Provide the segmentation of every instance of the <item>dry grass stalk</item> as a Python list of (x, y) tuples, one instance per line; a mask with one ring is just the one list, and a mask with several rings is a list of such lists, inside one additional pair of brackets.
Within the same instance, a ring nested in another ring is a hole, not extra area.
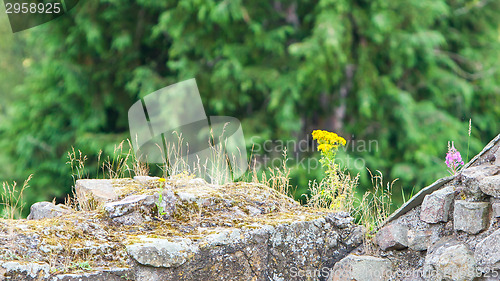
[(133, 148), (129, 140), (127, 140), (129, 145), (128, 150), (124, 148), (125, 140), (114, 146), (113, 157), (108, 156), (106, 160), (102, 165), (102, 170), (104, 175), (107, 175), (107, 178), (112, 179), (116, 179), (126, 177), (132, 177), (132, 173), (133, 169), (130, 168), (130, 163), (133, 153)]
[(332, 210), (341, 211), (352, 213), (355, 208), (355, 189), (358, 184), (359, 175), (353, 178), (349, 173), (342, 172), (337, 170), (334, 177), (326, 177), (319, 182), (313, 181), (309, 183), (310, 195), (308, 199), (308, 206), (315, 208), (324, 208)]
[(276, 190), (284, 195), (289, 196), (290, 188), (290, 170), (287, 166), (288, 157), (286, 147), (283, 152), (283, 159), (280, 167), (270, 167), (268, 168), (270, 176), (266, 183), (266, 185)]
[(3, 193), (1, 194), (1, 198), (2, 202), (0, 204), (3, 205), (2, 216), (4, 218), (14, 220), (12, 219), (21, 218), (23, 209), (25, 205), (23, 198), (24, 191), (29, 187), (29, 182), (32, 178), (33, 175), (30, 175), (24, 182), (20, 188), (18, 187), (17, 182), (13, 182), (13, 184), (9, 184), (8, 182), (3, 182), (2, 185), (3, 189)]
[(72, 146), (72, 150), (68, 152), (68, 162), (65, 164), (69, 164), (71, 168), (72, 172), (72, 177), (75, 184), (76, 180), (84, 178), (88, 178), (89, 174), (88, 173), (85, 169), (85, 164), (88, 159), (86, 155), (82, 155), (84, 154), (79, 150), (78, 149), (78, 154), (75, 150)]
[(356, 214), (359, 218), (360, 224), (364, 226), (366, 233), (364, 241), (365, 252), (369, 253), (373, 252), (376, 247), (374, 247), (372, 239), (379, 227), (381, 227), (389, 215), (390, 215), (392, 202), (392, 191), (393, 185), (397, 178), (391, 182), (383, 183), (383, 176), (381, 172), (377, 170), (377, 174), (374, 175), (369, 169), (373, 189), (366, 192), (363, 196), (356, 211)]

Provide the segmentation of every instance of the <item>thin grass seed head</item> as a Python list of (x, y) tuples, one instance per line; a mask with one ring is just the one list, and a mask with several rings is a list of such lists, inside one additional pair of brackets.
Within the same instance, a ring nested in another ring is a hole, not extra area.
[(469, 126), (468, 135), (470, 138), (471, 132), (471, 118), (469, 121)]

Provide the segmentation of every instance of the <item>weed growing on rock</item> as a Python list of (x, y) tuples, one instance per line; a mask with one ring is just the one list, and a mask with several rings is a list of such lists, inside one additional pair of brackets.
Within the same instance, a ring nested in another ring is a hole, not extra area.
[(288, 157), (287, 154), (286, 148), (283, 152), (283, 159), (280, 167), (268, 167), (269, 176), (268, 177), (264, 171), (262, 174), (262, 178), (261, 183), (272, 188), (276, 190), (280, 193), (284, 195), (289, 196), (290, 185), (289, 180), (290, 182), (290, 170), (287, 166)]
[(313, 139), (318, 140), (318, 149), (321, 153), (321, 158), (320, 162), (325, 170), (325, 178), (318, 183), (315, 181), (309, 182), (309, 187), (311, 194), (308, 200), (308, 205), (315, 208), (325, 208), (340, 211), (345, 211), (351, 213), (366, 230), (365, 243), (366, 251), (370, 251), (373, 245), (372, 239), (377, 230), (385, 221), (390, 214), (392, 202), (392, 186), (397, 179), (384, 185), (382, 172), (378, 171), (374, 176), (369, 169), (368, 172), (370, 173), (373, 189), (366, 191), (360, 200), (355, 195), (355, 189), (358, 184), (358, 179), (359, 175), (353, 178), (350, 174), (340, 170), (339, 165), (335, 163), (335, 157), (339, 146), (345, 145), (346, 140), (334, 133), (317, 130), (313, 132)]
[(165, 178), (161, 178), (157, 180), (161, 183), (161, 186), (158, 192), (159, 197), (157, 202), (155, 202), (155, 204), (157, 207), (158, 213), (158, 217), (160, 217), (166, 214), (166, 212), (164, 212), (164, 207), (162, 203), (163, 199), (163, 190), (165, 186), (166, 179)]
[(216, 137), (211, 129), (208, 134), (199, 138), (207, 140), (207, 148), (200, 152), (202, 154), (196, 154), (196, 149), (190, 151), (190, 143), (185, 140), (182, 134), (175, 131), (171, 134), (175, 135), (175, 141), (165, 141), (165, 147), (157, 145), (158, 152), (162, 159), (162, 164), (163, 176), (165, 178), (185, 173), (191, 174), (204, 179), (213, 184), (221, 185), (237, 179), (233, 175), (240, 175), (242, 171), (239, 170), (243, 167), (238, 166), (238, 158), (243, 156), (242, 152), (237, 148), (238, 152), (228, 153), (227, 149), (228, 145), (228, 140), (225, 136), (225, 129), (227, 124), (225, 124), (220, 136)]
[(125, 140), (120, 143), (114, 147), (113, 157), (108, 156), (106, 160), (102, 165), (102, 170), (104, 175), (106, 175), (110, 179), (115, 179), (127, 177), (132, 177), (132, 171), (134, 171), (130, 166), (133, 161), (133, 148), (129, 140), (127, 140), (128, 145), (128, 149), (124, 148)]
[(83, 154), (79, 149), (77, 154), (74, 147), (72, 147), (72, 150), (67, 152), (68, 156), (67, 155), (68, 160), (66, 164), (70, 165), (72, 172), (72, 177), (74, 182), (79, 179), (86, 178), (89, 176), (88, 171), (85, 170), (85, 164), (88, 159), (86, 155), (83, 155)]
[(86, 261), (84, 262), (72, 263), (71, 269), (84, 270), (88, 271), (92, 270), (92, 268), (89, 263), (90, 262)]
[(360, 217), (361, 224), (365, 226), (368, 235), (373, 234), (385, 221), (390, 214), (392, 202), (392, 191), (393, 185), (397, 178), (391, 182), (384, 183), (383, 178), (383, 174), (377, 170), (377, 174), (374, 175), (369, 169), (368, 171), (370, 174), (373, 188), (365, 193), (362, 198), (357, 211)]
[(401, 192), (403, 203), (404, 204), (408, 201), (414, 196), (415, 192), (415, 186), (413, 186), (411, 193), (410, 193), (407, 198), (404, 193), (404, 189), (402, 187)]
[(335, 163), (335, 159), (339, 146), (345, 146), (346, 140), (334, 133), (321, 130), (316, 130), (312, 132), (313, 139), (318, 141), (318, 149), (321, 153), (321, 157), (320, 162), (325, 170), (325, 178), (318, 183), (315, 181), (309, 182), (309, 187), (311, 194), (308, 200), (308, 204), (313, 207), (320, 208), (325, 208), (334, 210), (352, 212), (354, 209), (354, 190), (358, 183), (358, 176), (353, 178), (347, 173), (340, 171), (339, 165)]

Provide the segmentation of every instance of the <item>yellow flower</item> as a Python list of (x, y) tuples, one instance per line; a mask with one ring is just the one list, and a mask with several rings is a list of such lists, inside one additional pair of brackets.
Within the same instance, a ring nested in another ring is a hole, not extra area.
[[(318, 145), (318, 150), (322, 150), (323, 151), (328, 150), (332, 148), (337, 148), (339, 144), (340, 145), (344, 145), (346, 144), (346, 140), (342, 137), (339, 136), (335, 133), (322, 130), (314, 130), (312, 133), (313, 139), (317, 140), (320, 145), (319, 147)], [(324, 144), (328, 144), (331, 146), (322, 145)]]
[(167, 181), (166, 180), (165, 178), (159, 178), (158, 181), (163, 182)]
[(318, 151), (321, 151), (326, 152), (332, 149), (333, 147), (333, 146), (329, 144), (324, 143), (319, 145), (318, 146)]

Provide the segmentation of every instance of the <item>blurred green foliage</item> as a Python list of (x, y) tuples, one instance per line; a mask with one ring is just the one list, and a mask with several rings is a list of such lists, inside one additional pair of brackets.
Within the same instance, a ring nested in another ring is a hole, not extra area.
[[(500, 1), (428, 0), (387, 1), (383, 0), (257, 1), (184, 0), (180, 1), (102, 0), (80, 2), (69, 14), (20, 34), (11, 35), (10, 45), (0, 44), (1, 52), (9, 57), (21, 57), (25, 64), (1, 62), (0, 88), (3, 99), (8, 101), (9, 112), (2, 111), (0, 130), (0, 161), (11, 168), (0, 169), (0, 178), (22, 180), (34, 172), (28, 203), (59, 197), (71, 191), (72, 181), (66, 153), (73, 145), (89, 156), (87, 167), (91, 177), (96, 174), (96, 156), (101, 148), (106, 156), (112, 154), (114, 145), (128, 137), (127, 109), (140, 98), (158, 89), (195, 76), (208, 115), (234, 116), (240, 119), (251, 149), (256, 136), (258, 146), (267, 140), (306, 140), (313, 129), (332, 130), (349, 140), (377, 140), (378, 146), (370, 151), (353, 148), (337, 154), (340, 160), (349, 157), (363, 160), (367, 168), (381, 170), (388, 180), (399, 178), (394, 189), (396, 196), (422, 187), (447, 173), (443, 162), (449, 139), (466, 156), (468, 121), (472, 118), (471, 156), (475, 154), (500, 131), (500, 75), (498, 69), (500, 58)], [(306, 191), (308, 181), (323, 174), (318, 168), (297, 167), (293, 173), (298, 196)], [(361, 190), (368, 188), (369, 182), (364, 167), (349, 167), (352, 173), (361, 172)], [(299, 157), (320, 156), (309, 149)], [(25, 73), (23, 83), (9, 76), (15, 72), (21, 78)], [(279, 156), (282, 151), (272, 151), (270, 155)], [(5, 90), (17, 83), (15, 91)]]

